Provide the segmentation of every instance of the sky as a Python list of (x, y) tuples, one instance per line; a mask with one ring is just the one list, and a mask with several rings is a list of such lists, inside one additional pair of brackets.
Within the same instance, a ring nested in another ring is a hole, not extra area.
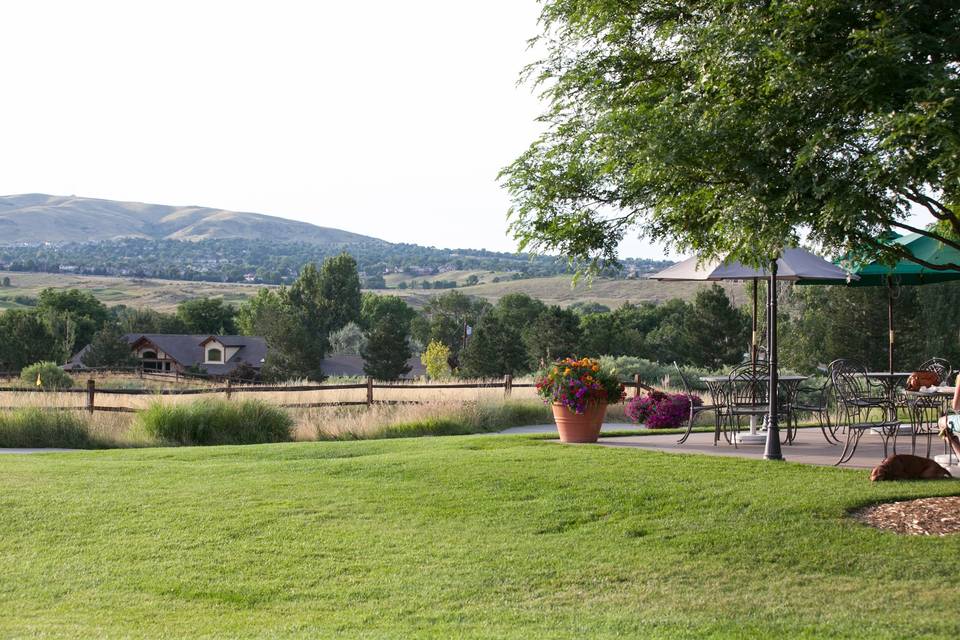
[[(177, 205), (197, 205), (276, 215), (375, 236), (389, 241), (438, 246), (514, 251), (517, 245), (506, 233), (509, 198), (495, 178), (536, 136), (541, 105), (530, 86), (518, 86), (520, 70), (535, 57), (526, 42), (538, 32), (536, 0), (487, 0), (482, 3), (435, 0), (344, 2), (241, 1), (135, 2), (33, 0), (4, 4), (0, 12), (5, 32), (0, 40), (4, 85), (0, 194), (49, 193)], [(623, 246), (624, 257), (661, 257), (663, 250), (632, 239)]]
[[(271, 214), (401, 242), (442, 247), (514, 251), (517, 244), (507, 233), (508, 196), (495, 176), (537, 137), (542, 106), (531, 86), (517, 85), (522, 67), (536, 58), (526, 43), (539, 32), (537, 0), (412, 0), (322, 1), (167, 0), (163, 2), (32, 0), (1, 5), (4, 101), (0, 102), (0, 194), (49, 193), (177, 205), (195, 205)], [(665, 248), (631, 237), (620, 248), (621, 257), (674, 258)]]

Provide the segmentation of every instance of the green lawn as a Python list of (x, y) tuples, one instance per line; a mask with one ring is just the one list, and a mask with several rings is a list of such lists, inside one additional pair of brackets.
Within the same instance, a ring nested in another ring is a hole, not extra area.
[(864, 471), (560, 444), (524, 437), (474, 436), (234, 447), (124, 450), (0, 458), (0, 637), (439, 637), (579, 638), (590, 637), (948, 637), (960, 631), (960, 536), (936, 539), (897, 536), (863, 527), (845, 517), (847, 509), (875, 501), (960, 492), (953, 482), (870, 484)]

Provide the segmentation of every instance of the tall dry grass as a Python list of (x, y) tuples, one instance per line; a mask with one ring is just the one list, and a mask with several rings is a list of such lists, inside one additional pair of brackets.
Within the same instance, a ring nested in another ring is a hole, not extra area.
[[(551, 411), (537, 396), (534, 388), (514, 387), (508, 398), (502, 388), (477, 388), (429, 389), (413, 383), (398, 383), (374, 390), (374, 402), (391, 401), (410, 404), (378, 404), (362, 406), (285, 409), (294, 420), (294, 438), (303, 441), (495, 432), (511, 427), (553, 423)], [(42, 393), (25, 390), (0, 392), (0, 407), (7, 409), (41, 409), (68, 408), (86, 421), (92, 438), (119, 446), (147, 446), (159, 444), (157, 439), (145, 433), (132, 413), (85, 412), (86, 394), (51, 391)], [(157, 393), (142, 395), (112, 394), (104, 390), (138, 388), (139, 378), (135, 375), (123, 377), (113, 374), (97, 378), (96, 406), (128, 408), (140, 412), (152, 406), (173, 407), (226, 397), (222, 391), (189, 395), (161, 395)], [(325, 389), (305, 391), (277, 391), (255, 392), (234, 386), (231, 397), (236, 401), (257, 400), (276, 406), (317, 403), (366, 402), (366, 389)], [(181, 382), (165, 381), (153, 385), (152, 390), (215, 387), (190, 380)], [(608, 407), (607, 423), (628, 422), (622, 404)], [(357, 381), (333, 380), (327, 384), (349, 384)], [(303, 382), (292, 382), (282, 386), (301, 386)]]

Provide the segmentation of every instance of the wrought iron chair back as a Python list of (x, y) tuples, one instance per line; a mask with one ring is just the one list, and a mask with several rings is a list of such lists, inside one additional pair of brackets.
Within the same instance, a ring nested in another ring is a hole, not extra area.
[(764, 362), (742, 364), (733, 369), (729, 375), (727, 389), (727, 404), (732, 409), (762, 406), (767, 405), (769, 401), (769, 388), (768, 384), (769, 372), (769, 365)]
[(847, 430), (847, 440), (838, 464), (848, 461), (852, 457), (860, 438), (865, 431), (873, 429), (883, 437), (884, 457), (886, 457), (888, 441), (892, 438), (894, 451), (896, 453), (896, 437), (899, 426), (895, 405), (882, 390), (882, 386), (871, 382), (866, 367), (856, 361), (840, 359), (829, 364), (830, 381), (838, 403), (838, 409), (841, 419)]
[(858, 402), (870, 399), (883, 399), (887, 397), (884, 386), (874, 381), (869, 377), (867, 368), (859, 362), (846, 359), (839, 359), (830, 363), (828, 369), (830, 380), (839, 401), (842, 404), (852, 401)]
[(679, 376), (684, 393), (689, 396), (693, 393), (691, 386), (687, 378), (684, 374), (682, 370), (676, 361), (674, 361), (673, 364)]
[(949, 362), (942, 358), (932, 358), (919, 366), (917, 371), (929, 371), (937, 374), (938, 378), (937, 386), (942, 386), (948, 384), (952, 372), (952, 368)]

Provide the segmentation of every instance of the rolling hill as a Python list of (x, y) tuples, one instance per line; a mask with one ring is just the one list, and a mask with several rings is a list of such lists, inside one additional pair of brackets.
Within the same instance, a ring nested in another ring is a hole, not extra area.
[[(223, 283), (65, 274), (33, 273), (0, 271), (0, 278), (5, 276), (11, 278), (11, 287), (0, 288), (0, 310), (30, 307), (43, 288), (75, 288), (87, 291), (109, 306), (121, 304), (133, 307), (145, 307), (172, 312), (181, 301), (197, 297), (219, 297), (231, 304), (238, 305), (256, 294), (261, 285), (234, 283)], [(520, 292), (526, 293), (547, 303), (566, 307), (577, 302), (596, 302), (616, 309), (625, 303), (660, 302), (674, 298), (689, 300), (710, 283), (686, 282), (662, 282), (641, 279), (631, 280), (597, 279), (590, 285), (583, 283), (573, 288), (570, 276), (546, 277), (496, 283), (489, 282), (490, 272), (477, 272), (483, 284), (456, 289), (462, 293), (486, 299), (493, 303), (506, 294)], [(372, 293), (400, 296), (417, 309), (434, 297), (446, 291), (382, 289)], [(736, 305), (748, 301), (743, 284), (720, 283)]]
[(172, 206), (68, 196), (57, 196), (42, 194), (0, 196), (0, 244), (21, 244), (109, 241), (125, 238), (186, 241), (239, 239), (256, 240), (267, 238), (277, 242), (296, 242), (329, 245), (384, 242), (371, 237), (272, 216), (193, 206)]

